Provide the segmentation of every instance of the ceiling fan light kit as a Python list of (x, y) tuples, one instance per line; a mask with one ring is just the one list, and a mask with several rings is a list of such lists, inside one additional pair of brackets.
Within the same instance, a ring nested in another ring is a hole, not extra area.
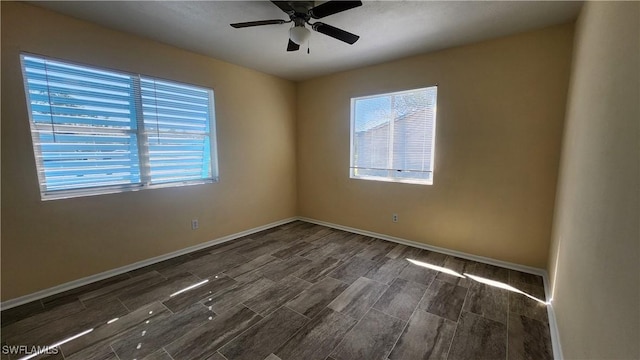
[(310, 36), (310, 32), (306, 27), (302, 26), (295, 26), (290, 29), (289, 34), (290, 32), (290, 39), (295, 43), (299, 45), (302, 45)]
[(321, 22), (310, 23), (310, 19), (319, 19), (363, 5), (361, 1), (348, 1), (332, 0), (314, 7), (314, 1), (270, 1), (274, 4), (289, 16), (289, 20), (275, 19), (230, 24), (235, 28), (241, 28), (268, 25), (275, 25), (294, 22), (294, 26), (289, 31), (289, 37), (287, 51), (295, 51), (299, 50), (300, 45), (309, 39), (310, 35), (310, 31), (306, 28), (305, 24), (310, 26), (312, 30), (342, 41), (351, 45), (355, 43), (359, 38), (359, 36), (346, 31)]

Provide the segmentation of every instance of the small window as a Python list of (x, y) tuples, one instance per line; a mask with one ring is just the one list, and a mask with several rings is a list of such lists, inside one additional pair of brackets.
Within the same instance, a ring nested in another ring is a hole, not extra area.
[(144, 189), (157, 187), (199, 184), (217, 181), (217, 171), (213, 90), (205, 88), (132, 74), (68, 63), (51, 59), (23, 54), (21, 58), (34, 151), (42, 199), (46, 200)]
[(351, 165), (350, 170), (351, 178), (395, 182), (401, 182), (430, 185), (433, 181), (437, 86), (426, 88), (351, 99)]

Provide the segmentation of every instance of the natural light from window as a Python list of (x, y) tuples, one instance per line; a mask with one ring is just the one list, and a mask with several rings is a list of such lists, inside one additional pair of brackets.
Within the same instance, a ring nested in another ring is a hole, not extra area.
[(46, 200), (161, 187), (209, 183), (217, 180), (217, 164), (213, 90), (196, 86), (139, 75), (75, 64), (33, 55), (21, 54), (21, 60), (36, 164), (42, 200)]
[(431, 185), (433, 181), (437, 91), (437, 86), (425, 88), (356, 98), (351, 98), (351, 159), (350, 174), (351, 178), (394, 182), (400, 182)]

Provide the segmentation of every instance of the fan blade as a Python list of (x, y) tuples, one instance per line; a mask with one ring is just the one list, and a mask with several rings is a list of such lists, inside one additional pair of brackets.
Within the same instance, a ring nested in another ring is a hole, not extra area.
[(288, 14), (295, 13), (295, 9), (292, 8), (287, 1), (270, 1), (278, 7), (284, 12)]
[(346, 1), (332, 0), (324, 3), (313, 8), (309, 11), (309, 15), (315, 19), (319, 19), (331, 15), (354, 8), (362, 5), (362, 1)]
[(246, 22), (230, 24), (232, 27), (237, 28), (242, 28), (249, 27), (266, 25), (283, 24), (287, 22), (287, 21), (280, 19), (275, 19), (271, 20), (266, 20), (258, 21)]
[(334, 27), (330, 25), (319, 22), (312, 24), (313, 30), (340, 40), (349, 44), (354, 44), (359, 38), (359, 36), (338, 28)]
[(290, 39), (289, 40), (287, 48), (287, 51), (298, 51), (300, 47), (301, 46), (297, 44)]

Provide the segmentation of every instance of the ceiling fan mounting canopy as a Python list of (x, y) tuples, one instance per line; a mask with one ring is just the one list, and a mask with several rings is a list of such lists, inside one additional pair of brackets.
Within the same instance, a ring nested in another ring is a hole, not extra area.
[(359, 38), (359, 36), (346, 31), (321, 22), (310, 23), (311, 19), (319, 19), (363, 5), (361, 1), (349, 1), (331, 0), (317, 6), (313, 6), (315, 1), (270, 1), (274, 4), (289, 16), (289, 20), (276, 19), (255, 21), (230, 24), (235, 28), (241, 28), (268, 25), (274, 25), (288, 23), (293, 23), (294, 27), (290, 31), (290, 36), (287, 48), (287, 51), (297, 51), (302, 43), (308, 38), (309, 32), (304, 25), (307, 24), (315, 31), (342, 41), (351, 45), (355, 43)]

